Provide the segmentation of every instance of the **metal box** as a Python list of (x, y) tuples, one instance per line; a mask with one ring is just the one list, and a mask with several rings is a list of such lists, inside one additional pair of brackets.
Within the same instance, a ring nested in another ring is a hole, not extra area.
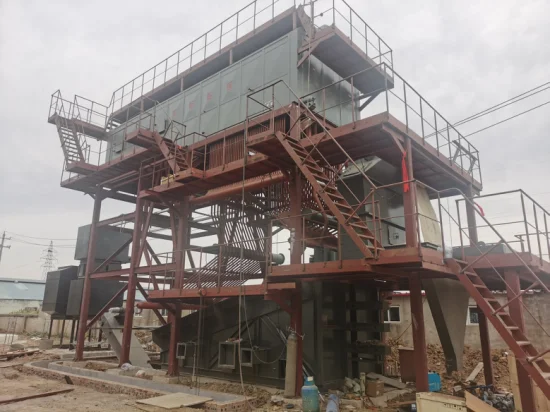
[[(101, 279), (96, 279), (91, 281), (91, 293), (89, 311), (89, 316), (95, 316), (111, 299), (121, 288), (123, 284), (117, 280)], [(81, 301), (84, 282), (83, 278), (71, 281), (66, 313), (67, 316), (76, 317), (80, 315)], [(113, 303), (112, 307), (121, 307), (123, 304), (124, 294), (121, 294)]]
[(71, 282), (77, 278), (78, 266), (67, 266), (51, 272), (48, 271), (44, 292), (42, 311), (51, 315), (52, 316), (63, 316), (66, 314)]
[[(95, 260), (105, 260), (125, 243), (131, 239), (131, 234), (127, 233), (119, 232), (107, 228), (97, 227), (97, 238), (96, 245)], [(89, 225), (79, 227), (78, 231), (77, 240), (75, 251), (75, 260), (86, 260), (87, 258), (90, 230), (90, 225)], [(114, 262), (123, 263), (129, 263), (129, 243), (113, 260)]]

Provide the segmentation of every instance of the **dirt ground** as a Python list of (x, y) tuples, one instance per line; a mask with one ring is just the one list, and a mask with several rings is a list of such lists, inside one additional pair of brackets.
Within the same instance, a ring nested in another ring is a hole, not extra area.
[(133, 403), (133, 399), (126, 395), (118, 395), (102, 393), (80, 386), (63, 384), (59, 382), (21, 373), (12, 368), (1, 368), (0, 373), (0, 399), (15, 396), (22, 396), (69, 388), (75, 388), (72, 392), (47, 397), (28, 400), (11, 404), (0, 405), (0, 411), (4, 412), (21, 411), (31, 412), (54, 411), (58, 412), (73, 411), (81, 411), (94, 412), (115, 411), (122, 412), (139, 410), (126, 404)]

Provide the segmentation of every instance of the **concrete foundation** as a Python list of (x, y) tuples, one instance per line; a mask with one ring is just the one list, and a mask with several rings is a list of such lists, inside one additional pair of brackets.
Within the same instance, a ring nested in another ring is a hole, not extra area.
[(422, 283), (445, 356), (447, 373), (461, 369), (465, 337), (469, 298), (469, 294), (459, 281), (449, 279), (426, 279)]

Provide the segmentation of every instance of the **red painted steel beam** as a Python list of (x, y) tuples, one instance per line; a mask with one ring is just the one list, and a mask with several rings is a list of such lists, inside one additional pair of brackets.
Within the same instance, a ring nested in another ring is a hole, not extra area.
[(123, 332), (121, 348), (120, 365), (130, 362), (129, 361), (134, 314), (135, 298), (137, 283), (137, 274), (136, 269), (139, 264), (138, 255), (140, 248), (141, 233), (143, 224), (144, 206), (145, 201), (139, 197), (136, 203), (135, 221), (132, 239), (132, 243), (128, 283), (128, 289), (127, 293)]
[(298, 339), (297, 342), (296, 369), (296, 396), (300, 396), (302, 385), (303, 387), (303, 338), (302, 315), (302, 301), (301, 284), (298, 283), (295, 290), (292, 292), (291, 303), (290, 326), (295, 330)]
[[(508, 270), (504, 272), (505, 279), (507, 286), (507, 298), (509, 302), (509, 313), (513, 321), (519, 328), (521, 332), (525, 333), (525, 323), (523, 310), (522, 297), (514, 298), (521, 293), (520, 280), (517, 272), (515, 271)], [(532, 380), (527, 372), (520, 362), (516, 360), (517, 373), (522, 409), (524, 411), (536, 411), (534, 390)]]
[[(234, 286), (230, 287), (193, 289), (180, 289), (156, 290), (150, 291), (149, 296), (150, 300), (156, 301), (165, 299), (170, 300), (192, 298), (197, 298), (201, 296), (211, 298), (230, 297), (234, 297), (242, 295), (249, 296), (262, 296), (266, 294), (265, 285)], [(295, 289), (297, 285), (293, 282), (289, 283), (280, 283), (268, 284), (267, 289), (270, 290), (274, 290)]]
[(409, 278), (410, 302), (412, 321), (413, 342), (415, 362), (416, 384), (416, 388), (417, 392), (425, 392), (429, 391), (428, 376), (428, 364), (426, 348), (425, 326), (423, 308), (422, 288), (420, 278), (418, 274), (411, 274)]
[[(480, 340), (485, 381), (486, 385), (494, 384), (494, 374), (491, 351), (490, 335), (489, 332), (488, 321), (483, 311), (478, 306), (478, 316)], [(478, 237), (476, 219), (476, 213), (471, 203), (465, 201), (469, 242), (470, 246), (475, 246), (478, 241)], [(473, 190), (472, 185), (469, 185), (466, 194), (469, 198), (473, 198)]]
[[(156, 308), (152, 308), (151, 310), (153, 311), (159, 320), (159, 321), (161, 324), (162, 325), (166, 325), (166, 321), (160, 313), (158, 309)], [(140, 290), (141, 294), (145, 297), (146, 300), (148, 300), (148, 294), (144, 289), (138, 281), (136, 285), (139, 290)]]
[(97, 227), (97, 223), (99, 222), (102, 202), (103, 198), (103, 193), (102, 189), (98, 187), (96, 190), (95, 195), (88, 247), (87, 258), (81, 304), (79, 323), (75, 356), (75, 361), (82, 361), (85, 341), (86, 325), (88, 318), (89, 309), (91, 294), (91, 275), (94, 269), (94, 261), (96, 249)]

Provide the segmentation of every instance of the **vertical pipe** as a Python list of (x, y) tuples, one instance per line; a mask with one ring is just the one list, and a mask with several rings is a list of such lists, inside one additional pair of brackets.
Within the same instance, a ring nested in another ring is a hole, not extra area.
[(407, 83), (403, 82), (403, 86), (404, 98), (403, 97), (405, 111), (406, 129), (407, 134), (409, 132), (408, 117), (408, 108), (406, 94), (406, 84)]
[(547, 255), (549, 258), (550, 260), (550, 239), (548, 229), (547, 216), (545, 212), (543, 212), (544, 224), (544, 232), (546, 240), (547, 245)]
[(436, 142), (437, 154), (438, 158), (440, 154), (439, 147), (439, 136), (437, 124), (437, 111), (436, 113), (434, 109), (434, 123), (436, 138)]
[(533, 209), (535, 224), (536, 235), (538, 247), (539, 255), (539, 259), (543, 260), (542, 259), (542, 250), (540, 238), (540, 233), (538, 225), (538, 219), (536, 205), (533, 201)]
[(409, 278), (410, 302), (412, 321), (412, 326), (414, 353), (415, 360), (416, 388), (417, 392), (426, 392), (429, 390), (428, 377), (428, 364), (426, 348), (425, 327), (423, 308), (422, 290), (420, 276), (416, 273), (412, 273)]
[[(407, 247), (415, 247), (418, 245), (417, 240), (417, 223), (415, 213), (416, 196), (415, 195), (414, 185), (409, 184), (409, 190), (403, 193), (404, 201), (405, 227), (405, 234)], [(405, 140), (406, 164), (409, 180), (414, 180), (412, 152), (412, 145), (410, 137), (406, 137)]]
[[(507, 287), (507, 297), (509, 304), (508, 310), (511, 318), (519, 328), (520, 332), (525, 333), (525, 323), (524, 319), (522, 297), (516, 297), (521, 293), (520, 284), (520, 280), (517, 272), (509, 270), (506, 270), (504, 274)], [(516, 359), (516, 363), (522, 411), (536, 411), (532, 380), (529, 375), (523, 367), (518, 359)]]
[(77, 336), (77, 342), (75, 354), (75, 361), (82, 361), (83, 359), (84, 344), (86, 328), (88, 317), (91, 294), (91, 274), (95, 268), (94, 263), (96, 247), (97, 228), (97, 224), (99, 220), (103, 195), (102, 189), (98, 187), (95, 192), (92, 220), (90, 227), (90, 233), (86, 261), (85, 273), (81, 304), (79, 326)]
[(467, 191), (466, 195), (468, 199), (472, 201), (472, 203), (465, 201), (466, 212), (467, 216), (468, 234), (470, 241), (470, 246), (476, 246), (479, 240), (477, 231), (476, 214), (473, 203), (473, 189), (472, 185), (469, 185)]
[(525, 207), (525, 203), (523, 193), (521, 192), (520, 194), (522, 210), (523, 217), (525, 230), (526, 237), (528, 249), (528, 252), (531, 253), (531, 246), (529, 230), (526, 213)]
[(421, 122), (422, 138), (422, 142), (425, 146), (425, 134), (424, 127), (423, 110), (422, 99), (421, 97), (419, 98), (420, 104), (420, 118)]

